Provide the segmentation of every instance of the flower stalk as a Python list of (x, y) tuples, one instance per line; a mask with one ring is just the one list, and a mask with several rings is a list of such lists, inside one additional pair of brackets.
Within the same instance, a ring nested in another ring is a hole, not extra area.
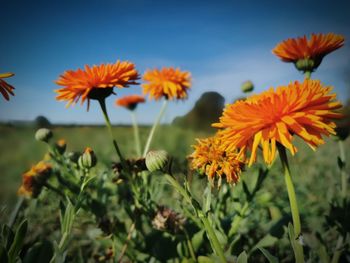
[(339, 157), (340, 161), (340, 165), (339, 166), (341, 174), (341, 194), (344, 199), (347, 197), (347, 184), (348, 178), (347, 174), (345, 170), (346, 157), (345, 154), (344, 144), (342, 140), (339, 140), (338, 142), (340, 155)]
[(139, 132), (137, 121), (136, 115), (135, 111), (132, 110), (131, 112), (131, 116), (133, 128), (135, 143), (135, 147), (137, 155), (137, 156), (141, 156), (141, 148)]
[(154, 134), (156, 129), (159, 124), (161, 119), (163, 116), (167, 106), (168, 100), (164, 100), (160, 111), (159, 114), (156, 119), (152, 127), (150, 132), (144, 149), (143, 156), (144, 158), (149, 150)]
[(114, 138), (111, 123), (107, 112), (105, 100), (104, 98), (98, 100), (99, 103), (105, 120), (107, 128), (111, 137), (113, 144), (118, 155), (122, 164), (124, 165), (125, 163), (125, 161), (120, 150), (117, 142)]

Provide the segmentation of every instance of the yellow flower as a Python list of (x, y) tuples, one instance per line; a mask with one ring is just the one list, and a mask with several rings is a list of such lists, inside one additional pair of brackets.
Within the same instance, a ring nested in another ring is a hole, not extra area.
[(88, 100), (88, 107), (90, 99), (97, 99), (95, 100), (103, 99), (113, 93), (113, 87), (123, 88), (133, 84), (139, 84), (135, 81), (139, 79), (138, 73), (133, 63), (126, 61), (118, 61), (113, 64), (107, 64), (95, 65), (91, 67), (87, 65), (85, 66), (85, 70), (79, 69), (75, 71), (70, 70), (65, 72), (55, 83), (65, 87), (54, 91), (59, 95), (55, 98), (60, 101), (63, 100), (68, 101), (67, 107), (77, 102), (81, 99), (81, 104), (83, 104), (85, 100)]
[(226, 181), (230, 184), (235, 184), (238, 182), (239, 178), (241, 172), (244, 167), (244, 162), (242, 154), (237, 152), (236, 150), (225, 150), (221, 147), (222, 141), (216, 136), (203, 139), (197, 139), (197, 144), (193, 146), (194, 152), (189, 156), (191, 169), (198, 170), (202, 173), (207, 175), (208, 179), (212, 182), (216, 179), (218, 179), (218, 184), (220, 187), (222, 177), (226, 177)]
[(163, 67), (161, 70), (155, 69), (146, 71), (143, 76), (143, 80), (147, 82), (142, 85), (144, 94), (149, 94), (150, 99), (155, 98), (153, 99), (158, 100), (163, 97), (169, 100), (179, 99), (183, 99), (187, 98), (187, 92), (191, 85), (191, 80), (190, 73), (185, 71), (183, 73), (180, 69), (168, 68)]
[(14, 96), (13, 89), (14, 91), (14, 87), (10, 85), (2, 79), (7, 78), (14, 76), (14, 74), (12, 73), (3, 73), (1, 74), (0, 75), (0, 92), (6, 100), (9, 100), (9, 95), (10, 93), (13, 97)]
[(278, 87), (275, 92), (273, 88), (259, 95), (254, 95), (243, 101), (238, 101), (233, 104), (227, 105), (219, 122), (212, 126), (225, 129), (218, 134), (222, 140), (222, 147), (230, 151), (238, 148), (245, 152), (249, 149), (251, 152), (249, 163), (250, 166), (256, 159), (257, 150), (260, 144), (263, 151), (263, 156), (266, 163), (271, 164), (275, 157), (276, 151), (276, 143), (280, 143), (294, 155), (297, 150), (292, 142), (294, 134), (301, 138), (313, 149), (324, 143), (322, 135), (328, 136), (335, 133), (335, 123), (331, 121), (334, 118), (339, 118), (343, 115), (333, 111), (341, 107), (341, 103), (335, 100), (337, 94), (330, 94), (332, 87), (325, 87), (317, 80), (306, 80), (302, 83), (296, 82), (292, 83), (287, 86)]

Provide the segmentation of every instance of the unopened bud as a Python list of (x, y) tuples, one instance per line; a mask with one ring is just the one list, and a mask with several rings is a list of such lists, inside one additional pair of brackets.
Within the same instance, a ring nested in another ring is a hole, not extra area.
[(66, 141), (64, 139), (60, 139), (60, 140), (56, 142), (55, 146), (57, 150), (61, 155), (65, 152), (66, 148), (67, 144), (66, 146)]
[(69, 152), (67, 155), (68, 158), (71, 162), (76, 163), (78, 162), (80, 155), (78, 152)]
[(39, 141), (42, 141), (47, 143), (52, 137), (53, 135), (52, 131), (46, 128), (40, 128), (42, 129), (38, 129), (35, 135), (35, 139)]
[(163, 169), (167, 164), (169, 160), (169, 157), (167, 152), (163, 150), (159, 150), (155, 151), (149, 151), (146, 156), (145, 160), (147, 169), (151, 172)]
[(85, 168), (87, 169), (91, 168), (95, 166), (97, 162), (97, 159), (93, 151), (90, 147), (87, 147), (84, 152), (80, 157), (78, 161), (78, 163), (81, 168)]
[(250, 80), (246, 81), (243, 83), (242, 84), (241, 89), (244, 93), (248, 93), (253, 91), (254, 87), (254, 83), (253, 85), (252, 81), (248, 81)]

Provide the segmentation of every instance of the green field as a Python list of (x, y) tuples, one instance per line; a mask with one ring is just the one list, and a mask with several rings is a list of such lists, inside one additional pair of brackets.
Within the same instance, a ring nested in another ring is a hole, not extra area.
[[(302, 142), (297, 140), (298, 152), (294, 158), (290, 158), (291, 166), (303, 223), (303, 228), (306, 238), (317, 231), (320, 231), (325, 223), (325, 215), (329, 213), (330, 202), (339, 197), (341, 180), (337, 160), (339, 153), (338, 142), (330, 138), (315, 153)], [(17, 189), (21, 182), (21, 174), (29, 169), (31, 165), (42, 159), (48, 148), (45, 144), (34, 139), (35, 129), (28, 127), (18, 127), (0, 126), (1, 135), (0, 140), (1, 153), (0, 164), (1, 177), (0, 186), (1, 205), (7, 212), (11, 211), (16, 195)], [(245, 228), (241, 228), (242, 234), (260, 237), (262, 231), (272, 228), (269, 222), (263, 222), (268, 216), (268, 208), (273, 215), (272, 210), (277, 211), (277, 217), (289, 214), (288, 198), (285, 188), (279, 160), (277, 159), (256, 198), (256, 205), (250, 210), (251, 216), (245, 222)], [(117, 157), (111, 144), (106, 128), (102, 127), (55, 127), (53, 129), (55, 141), (64, 137), (67, 142), (67, 151), (77, 151), (82, 152), (86, 146), (90, 146), (96, 153), (98, 161), (97, 171), (111, 173), (111, 162), (116, 161)], [(181, 178), (181, 171), (185, 172), (187, 168), (186, 156), (191, 153), (191, 145), (195, 143), (195, 138), (209, 136), (204, 132), (196, 132), (169, 126), (161, 126), (157, 132), (151, 149), (165, 149), (175, 159), (176, 170)], [(126, 157), (135, 157), (135, 153), (131, 127), (113, 127), (113, 133)], [(53, 231), (54, 226), (50, 225), (45, 231), (38, 227), (39, 221), (31, 208), (31, 212), (26, 215), (31, 223), (30, 230), (40, 236)], [(256, 175), (259, 165), (255, 165), (242, 173), (242, 178), (250, 187), (256, 179)], [(176, 200), (173, 193), (156, 201), (162, 204), (172, 205), (175, 209), (181, 201), (177, 196)], [(195, 194), (200, 195), (205, 184), (205, 180), (194, 178), (193, 187)], [(149, 128), (144, 127), (140, 131), (143, 144), (147, 137)], [(288, 258), (288, 250), (279, 249), (273, 250), (279, 255)], [(240, 183), (229, 190), (242, 194), (242, 184)], [(345, 142), (345, 149), (350, 149), (350, 139)], [(247, 243), (240, 246), (246, 249), (254, 244)], [(51, 207), (44, 213), (53, 212), (58, 208)], [(8, 213), (3, 213), (1, 221), (5, 221)], [(347, 163), (350, 163), (350, 154), (347, 153)], [(283, 241), (279, 246), (288, 247)], [(25, 205), (30, 206), (30, 202)], [(253, 232), (255, 228), (257, 233)]]

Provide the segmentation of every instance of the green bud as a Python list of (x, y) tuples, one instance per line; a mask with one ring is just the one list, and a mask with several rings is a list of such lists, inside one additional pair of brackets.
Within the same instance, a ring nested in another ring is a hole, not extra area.
[(248, 93), (253, 91), (254, 89), (254, 83), (253, 85), (252, 81), (248, 80), (249, 81), (245, 81), (243, 84), (242, 82), (241, 89), (244, 93)]
[(167, 164), (169, 160), (169, 157), (167, 152), (163, 150), (159, 150), (155, 151), (149, 151), (146, 156), (145, 160), (147, 169), (151, 172), (163, 169)]
[(75, 163), (79, 163), (78, 162), (80, 155), (78, 152), (69, 152), (67, 155), (67, 156), (71, 162)]
[(53, 135), (52, 131), (46, 128), (40, 128), (42, 129), (38, 129), (35, 135), (35, 139), (38, 141), (42, 141), (48, 143), (50, 139), (51, 139)]
[(84, 152), (79, 158), (78, 163), (81, 168), (89, 169), (95, 166), (97, 162), (97, 159), (93, 151), (90, 147), (87, 147)]

